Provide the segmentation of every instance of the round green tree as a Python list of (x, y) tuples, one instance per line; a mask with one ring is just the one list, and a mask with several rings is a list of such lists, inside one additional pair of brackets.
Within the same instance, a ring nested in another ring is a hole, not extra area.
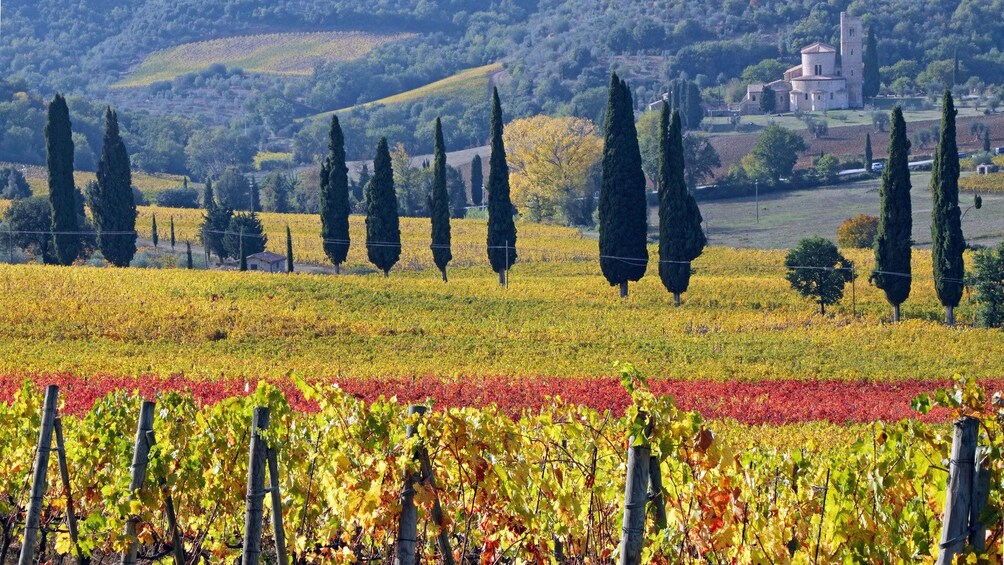
[(801, 240), (796, 247), (790, 250), (785, 260), (785, 266), (788, 270), (786, 277), (792, 287), (800, 296), (813, 299), (819, 304), (821, 313), (825, 315), (825, 307), (839, 302), (842, 298), (845, 285), (853, 280), (853, 263), (841, 255), (833, 243), (821, 237), (814, 237)]

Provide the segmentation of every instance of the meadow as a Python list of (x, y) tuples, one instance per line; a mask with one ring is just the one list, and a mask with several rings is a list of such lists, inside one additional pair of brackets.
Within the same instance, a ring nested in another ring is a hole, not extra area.
[(466, 101), (481, 102), (487, 97), (491, 75), (500, 72), (503, 68), (499, 62), (478, 67), (467, 69), (445, 78), (422, 86), (417, 88), (367, 103), (331, 112), (327, 112), (313, 116), (311, 118), (325, 118), (334, 113), (342, 113), (366, 107), (380, 105), (389, 105), (413, 101), (422, 98), (437, 96), (445, 96)]
[(308, 76), (318, 62), (352, 61), (382, 45), (411, 37), (405, 33), (391, 34), (340, 32), (282, 33), (229, 37), (180, 45), (148, 55), (139, 66), (124, 79), (115, 85), (120, 88), (147, 86), (155, 82), (171, 80), (179, 75), (201, 71), (214, 64), (240, 68), (249, 73), (298, 76)]

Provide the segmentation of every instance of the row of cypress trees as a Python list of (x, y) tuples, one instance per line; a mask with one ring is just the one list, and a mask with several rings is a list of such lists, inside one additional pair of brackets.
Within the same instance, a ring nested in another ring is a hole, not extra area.
[[(647, 238), (647, 201), (631, 93), (625, 81), (612, 72), (608, 95), (599, 208), (599, 242), (601, 271), (611, 286), (619, 286), (621, 298), (628, 296), (628, 283), (640, 280), (646, 272), (648, 263)], [(691, 273), (691, 262), (701, 254), (707, 241), (701, 225), (702, 219), (698, 206), (685, 181), (683, 145), (683, 126), (679, 110), (672, 110), (663, 102), (660, 119), (660, 161), (658, 187), (659, 209), (659, 275), (663, 284), (674, 296), (674, 302), (679, 307), (681, 294), (687, 290)]]
[[(106, 111), (103, 145), (97, 173), (97, 181), (89, 190), (88, 198), (98, 235), (98, 245), (106, 260), (118, 267), (128, 266), (136, 251), (135, 223), (137, 214), (132, 189), (129, 156), (119, 130), (117, 114), (109, 107)], [(81, 226), (78, 218), (74, 178), (72, 127), (65, 98), (58, 93), (49, 104), (45, 129), (49, 194), (52, 216), (53, 241), (57, 261), (63, 265), (71, 265), (83, 252)]]
[[(492, 267), (499, 275), (500, 284), (506, 284), (505, 273), (516, 261), (516, 230), (509, 186), (509, 174), (503, 140), (503, 121), (497, 89), (493, 89), (491, 123), (491, 152), (488, 184), (488, 221), (487, 252)], [(400, 227), (390, 152), (386, 138), (381, 138), (377, 146), (372, 175), (364, 187), (366, 206), (366, 244), (368, 260), (387, 275), (400, 258), (401, 248)], [(322, 163), (320, 175), (320, 199), (321, 235), (326, 255), (339, 272), (347, 257), (350, 246), (349, 217), (350, 211), (348, 172), (344, 147), (344, 135), (337, 116), (332, 116), (329, 132), (328, 154)], [(446, 150), (441, 120), (437, 118), (435, 125), (434, 156), (432, 166), (433, 181), (429, 199), (431, 222), (431, 253), (444, 281), (448, 281), (447, 266), (452, 259), (449, 196), (447, 188)], [(472, 196), (475, 202), (481, 202), (481, 158), (476, 156), (472, 164)]]
[[(912, 205), (910, 196), (911, 184), (908, 160), (911, 143), (907, 138), (906, 125), (900, 106), (892, 110), (888, 162), (883, 172), (880, 190), (880, 208), (879, 225), (875, 248), (876, 267), (870, 278), (877, 287), (882, 289), (893, 308), (893, 321), (900, 321), (900, 306), (909, 297), (912, 280), (911, 258), (912, 244)], [(932, 196), (932, 257), (935, 286), (938, 297), (945, 309), (945, 322), (954, 325), (954, 309), (960, 302), (964, 287), (964, 270), (963, 253), (966, 247), (961, 226), (961, 213), (958, 202), (958, 182), (960, 171), (956, 132), (956, 111), (951, 93), (946, 89), (943, 99), (939, 143), (934, 158), (930, 185)]]

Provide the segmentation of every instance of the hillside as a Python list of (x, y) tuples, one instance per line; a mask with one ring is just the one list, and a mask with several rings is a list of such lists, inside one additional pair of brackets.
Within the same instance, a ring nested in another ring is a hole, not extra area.
[(158, 81), (169, 81), (183, 74), (200, 72), (214, 65), (239, 68), (249, 73), (296, 76), (309, 76), (316, 65), (357, 59), (381, 45), (412, 37), (414, 34), (377, 34), (357, 32), (319, 32), (315, 33), (293, 33), (230, 37), (181, 45), (153, 53), (145, 58), (141, 64), (124, 79), (113, 85), (117, 88), (147, 86)]

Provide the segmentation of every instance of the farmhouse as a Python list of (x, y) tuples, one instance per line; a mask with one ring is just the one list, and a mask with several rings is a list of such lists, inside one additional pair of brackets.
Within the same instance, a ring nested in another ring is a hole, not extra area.
[(854, 108), (863, 108), (862, 88), (863, 84), (862, 27), (860, 19), (841, 12), (840, 17), (840, 51), (825, 43), (816, 42), (801, 49), (801, 64), (785, 71), (783, 77), (770, 83), (750, 84), (740, 107), (743, 114), (760, 113), (760, 103), (766, 86), (773, 91), (775, 98), (775, 111), (779, 113), (800, 111), (804, 112)]
[(264, 252), (248, 255), (247, 260), (248, 270), (256, 271), (260, 271), (272, 273), (280, 273), (285, 272), (286, 257), (265, 250)]

